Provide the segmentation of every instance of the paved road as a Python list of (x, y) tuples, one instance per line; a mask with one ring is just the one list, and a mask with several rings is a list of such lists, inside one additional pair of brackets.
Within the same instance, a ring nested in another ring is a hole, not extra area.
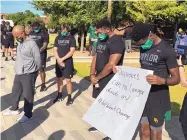
[[(20, 115), (14, 116), (2, 116), (2, 112), (10, 107), (11, 99), (11, 90), (15, 73), (14, 72), (14, 62), (11, 61), (5, 62), (3, 58), (1, 61), (1, 89), (0, 87), (1, 95), (1, 128), (2, 140), (63, 140), (100, 140), (105, 136), (101, 133), (90, 133), (86, 130), (91, 126), (85, 122), (81, 119), (89, 107), (94, 101), (91, 97), (91, 93), (92, 89), (89, 82), (76, 76), (73, 79), (73, 96), (76, 98), (74, 103), (72, 106), (66, 107), (65, 103), (66, 101), (54, 104), (52, 102), (56, 95), (56, 87), (54, 65), (54, 60), (47, 62), (47, 84), (48, 90), (45, 92), (39, 93), (40, 86), (40, 80), (38, 77), (36, 85), (38, 87), (36, 91), (34, 106), (34, 115), (32, 121), (21, 124), (17, 123), (16, 119), (20, 117)], [(171, 121), (166, 124), (166, 131), (164, 130), (163, 136), (163, 140), (170, 140), (168, 139), (177, 140), (184, 140), (179, 122), (178, 121), (178, 117), (173, 117)], [(23, 100), (20, 103), (20, 109), (23, 110)], [(138, 135), (135, 139), (139, 140)]]

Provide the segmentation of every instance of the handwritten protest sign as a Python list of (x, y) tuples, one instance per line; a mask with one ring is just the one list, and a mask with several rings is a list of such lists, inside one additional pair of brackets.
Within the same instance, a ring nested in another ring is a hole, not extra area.
[(154, 73), (151, 71), (133, 67), (119, 66), (118, 71), (103, 90), (92, 105), (82, 119), (84, 120), (94, 127), (95, 127), (100, 131), (114, 140), (131, 140), (134, 134), (140, 120), (145, 104), (147, 100), (151, 85), (148, 84), (146, 80), (146, 75)]

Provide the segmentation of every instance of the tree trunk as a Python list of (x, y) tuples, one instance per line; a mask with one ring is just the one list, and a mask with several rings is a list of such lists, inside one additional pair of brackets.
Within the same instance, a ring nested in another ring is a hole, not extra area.
[(83, 52), (84, 50), (84, 30), (80, 31), (82, 32), (81, 37), (81, 46), (80, 51)]
[(108, 16), (107, 17), (110, 22), (111, 22), (112, 10), (112, 0), (108, 0)]

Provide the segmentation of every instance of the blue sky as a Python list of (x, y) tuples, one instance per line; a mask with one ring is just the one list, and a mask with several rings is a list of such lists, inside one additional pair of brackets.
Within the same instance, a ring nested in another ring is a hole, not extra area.
[(42, 15), (43, 12), (42, 11), (38, 11), (34, 8), (32, 4), (28, 3), (32, 1), (33, 0), (1, 0), (1, 13), (9, 13), (24, 12), (26, 10), (30, 10), (32, 12), (36, 14)]

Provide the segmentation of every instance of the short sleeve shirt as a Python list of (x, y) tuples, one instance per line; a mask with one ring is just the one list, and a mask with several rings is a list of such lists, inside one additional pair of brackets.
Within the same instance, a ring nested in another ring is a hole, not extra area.
[[(74, 48), (76, 47), (76, 43), (75, 39), (72, 35), (68, 35), (65, 37), (63, 37), (60, 33), (56, 38), (54, 43), (55, 45), (56, 48), (57, 46), (57, 51), (60, 58), (61, 56), (61, 58), (65, 56), (70, 50), (70, 48)], [(65, 61), (65, 63), (71, 61), (72, 61), (72, 57), (71, 57)]]
[(45, 31), (42, 30), (38, 33), (37, 33), (33, 31), (30, 33), (29, 38), (35, 41), (39, 48), (43, 47), (43, 44), (44, 42), (48, 44), (49, 42), (49, 34)]
[(114, 35), (105, 42), (103, 42), (99, 41), (96, 49), (96, 70), (98, 73), (102, 71), (107, 63), (109, 62), (110, 55), (115, 54), (122, 54), (120, 61), (119, 60), (118, 65), (122, 65), (123, 64), (123, 60), (125, 49), (125, 48), (122, 38), (120, 36)]

